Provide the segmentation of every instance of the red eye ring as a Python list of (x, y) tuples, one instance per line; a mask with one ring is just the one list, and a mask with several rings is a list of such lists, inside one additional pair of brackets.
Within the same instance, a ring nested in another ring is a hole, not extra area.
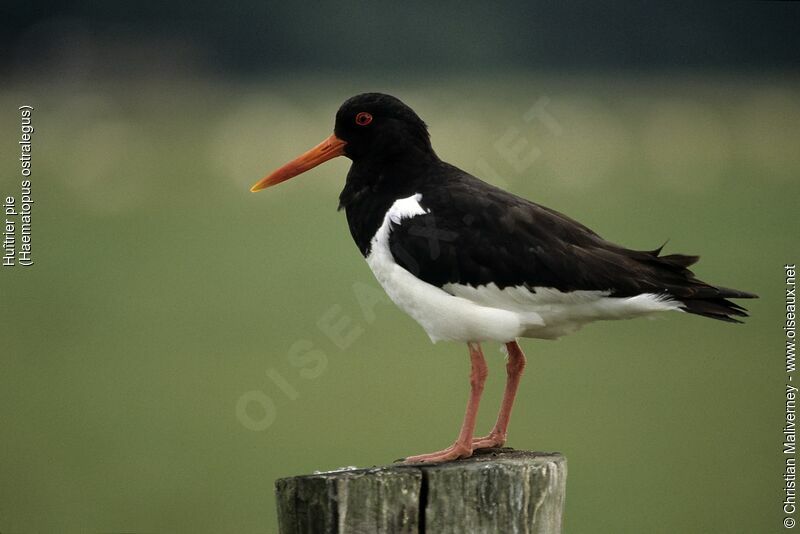
[(365, 126), (371, 123), (373, 119), (372, 115), (367, 112), (360, 112), (356, 115), (355, 120), (356, 124), (360, 126)]

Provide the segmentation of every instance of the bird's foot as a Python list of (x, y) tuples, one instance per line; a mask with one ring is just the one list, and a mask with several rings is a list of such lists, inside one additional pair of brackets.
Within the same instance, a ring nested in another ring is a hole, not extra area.
[(504, 446), (506, 441), (506, 435), (493, 431), (489, 435), (479, 438), (474, 438), (472, 441), (472, 450), (491, 448), (499, 448)]
[(464, 444), (457, 443), (445, 449), (432, 453), (413, 456), (405, 458), (404, 463), (410, 464), (413, 463), (428, 463), (452, 461), (461, 458), (467, 458), (472, 455), (473, 447)]

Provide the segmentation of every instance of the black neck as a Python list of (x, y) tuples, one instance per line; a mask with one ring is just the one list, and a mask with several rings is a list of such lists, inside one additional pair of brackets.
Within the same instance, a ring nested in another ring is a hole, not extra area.
[(387, 211), (397, 199), (405, 198), (419, 192), (436, 172), (431, 172), (443, 162), (432, 152), (380, 162), (365, 160), (354, 161), (347, 176), (346, 184), (340, 195), (339, 209), (344, 209), (352, 236), (362, 254), (368, 256), (370, 249), (370, 241), (380, 226)]

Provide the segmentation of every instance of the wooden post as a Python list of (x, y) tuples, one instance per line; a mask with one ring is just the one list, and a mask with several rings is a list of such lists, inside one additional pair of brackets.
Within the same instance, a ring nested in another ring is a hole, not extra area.
[(494, 449), (478, 452), (472, 458), (440, 464), (391, 465), (364, 469), (349, 468), (276, 480), (276, 491), (280, 534), (443, 533), (465, 534), (472, 533), (518, 533), (541, 534), (560, 533), (566, 486), (567, 460), (560, 454)]

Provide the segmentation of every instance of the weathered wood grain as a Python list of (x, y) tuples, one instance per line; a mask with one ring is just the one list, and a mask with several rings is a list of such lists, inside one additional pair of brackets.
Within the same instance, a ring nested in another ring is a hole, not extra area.
[(482, 451), (468, 459), (440, 464), (391, 465), (366, 469), (345, 469), (280, 479), (276, 483), (279, 526), (282, 534), (443, 533), (503, 533), (548, 534), (560, 532), (566, 488), (566, 460), (561, 454), (497, 449)]

